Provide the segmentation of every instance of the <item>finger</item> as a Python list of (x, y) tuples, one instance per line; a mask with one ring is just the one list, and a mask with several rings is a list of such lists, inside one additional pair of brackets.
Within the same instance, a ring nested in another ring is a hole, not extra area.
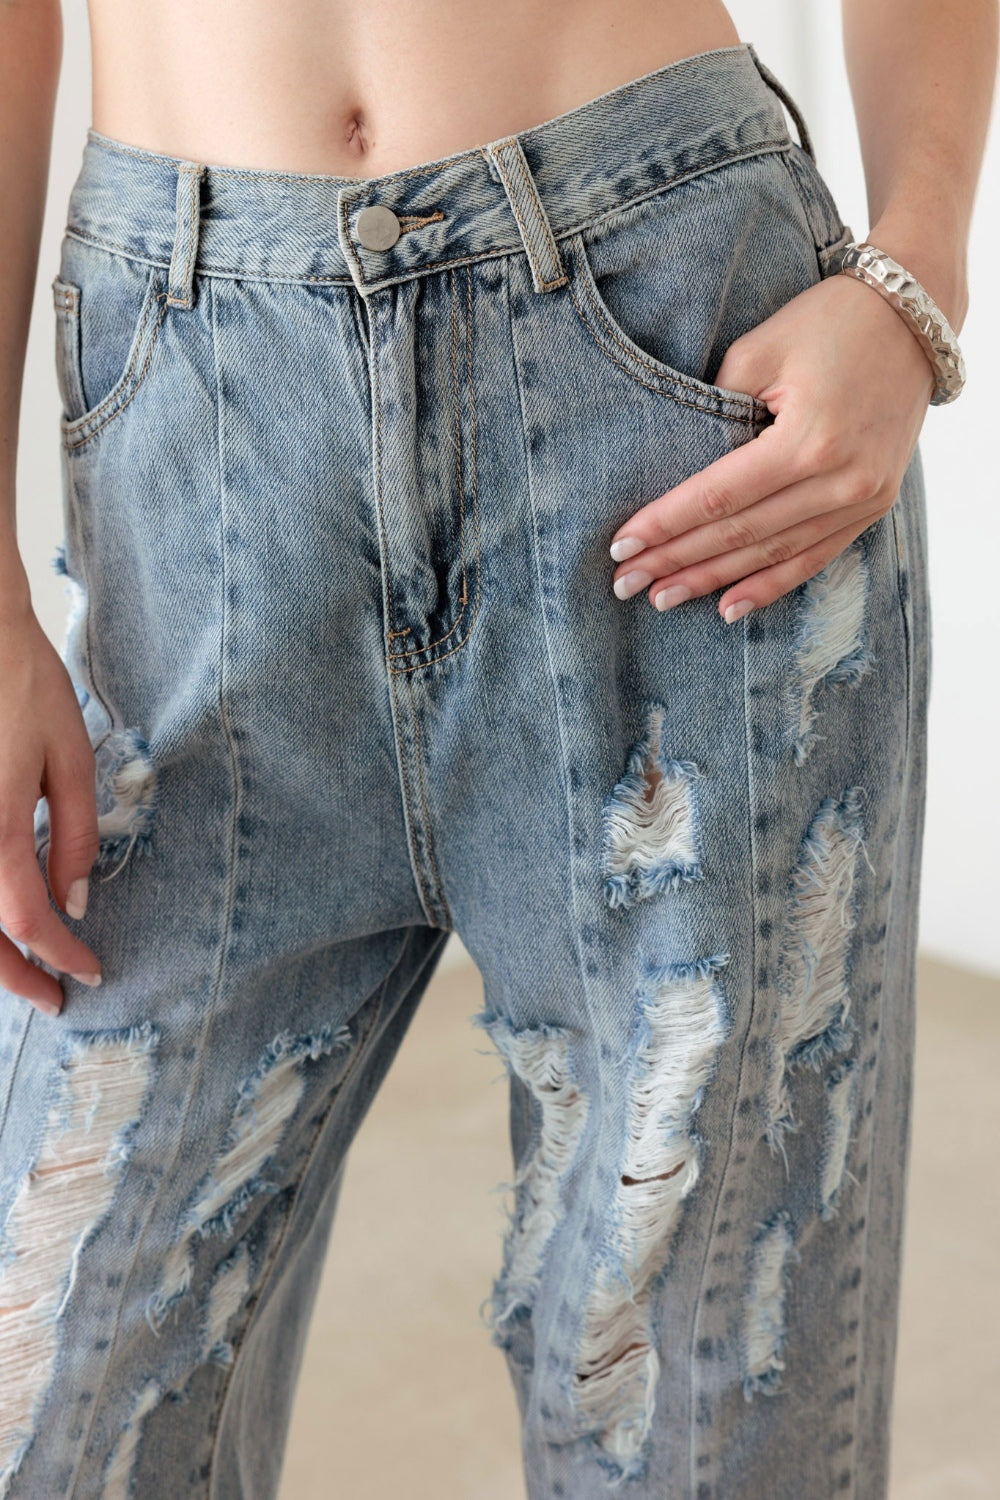
[(861, 484), (855, 471), (846, 465), (831, 475), (819, 476), (795, 483), (726, 519), (695, 528), (663, 544), (647, 547), (642, 553), (618, 565), (613, 575), (613, 586), (618, 597), (626, 598), (646, 585), (652, 578), (661, 579), (703, 560), (737, 553), (742, 554), (800, 523), (829, 518), (823, 535), (871, 512), (872, 497), (869, 484)]
[(8, 935), (14, 942), (26, 945), (32, 953), (53, 968), (87, 982), (86, 975), (100, 975), (101, 965), (94, 952), (65, 926), (50, 903), (48, 892), (34, 850), (33, 838), (30, 834), (26, 839), (11, 835), (0, 848), (0, 919)]
[(59, 981), (24, 956), (9, 938), (0, 933), (0, 983), (4, 988), (29, 1000), (45, 1014), (57, 1014), (61, 1009), (65, 998)]
[(630, 538), (641, 542), (643, 548), (662, 543), (697, 526), (721, 520), (791, 485), (833, 466), (812, 462), (805, 444), (789, 442), (777, 421), (752, 440), (746, 442), (639, 509), (615, 534), (610, 545), (615, 561), (638, 558), (640, 552), (621, 553), (618, 549), (620, 543)]
[[(70, 742), (47, 756), (44, 789), (49, 808), (50, 840), (47, 867), (50, 887), (57, 902), (75, 920), (83, 916), (86, 903), (87, 882), (99, 848), (94, 753), (81, 718), (79, 722), (80, 733), (70, 736)], [(68, 906), (71, 888), (73, 899)]]
[[(853, 538), (868, 524), (867, 518), (856, 518), (849, 528), (841, 524), (842, 518), (829, 513), (792, 527), (744, 550), (713, 558), (655, 581), (648, 589), (649, 601), (655, 605), (656, 597), (661, 589), (683, 586), (691, 591), (689, 597), (705, 595), (727, 586), (735, 580), (748, 580), (769, 568), (791, 563), (810, 548), (823, 545), (828, 539), (849, 531)], [(741, 588), (727, 601), (748, 600), (756, 604), (756, 595)]]
[(743, 599), (751, 600), (756, 609), (774, 601), (814, 576), (853, 541), (871, 521), (860, 526), (854, 524), (839, 530), (787, 560), (745, 576), (735, 589), (727, 592), (719, 601), (719, 612), (724, 617), (727, 608)]

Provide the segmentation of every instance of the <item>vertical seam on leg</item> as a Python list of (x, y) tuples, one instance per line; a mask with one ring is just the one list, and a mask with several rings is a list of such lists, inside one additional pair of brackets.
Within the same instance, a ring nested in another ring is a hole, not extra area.
[(757, 853), (753, 809), (753, 769), (750, 724), (748, 618), (743, 620), (744, 728), (748, 833), (750, 849), (750, 909), (752, 928), (751, 950), (750, 1007), (741, 1047), (727, 1141), (726, 1158), (719, 1176), (717, 1197), (713, 1206), (704, 1259), (700, 1276), (692, 1326), (692, 1340), (688, 1353), (689, 1385), (689, 1434), (688, 1460), (692, 1495), (696, 1492), (695, 1459), (696, 1440), (694, 1379), (699, 1363), (695, 1357), (699, 1316), (703, 1303), (705, 1278), (733, 1151), (734, 1135), (742, 1088), (747, 1043), (753, 1026), (757, 995)]
[[(233, 1356), (227, 1371), (224, 1386), (217, 1403), (215, 1420), (210, 1431), (211, 1450), (207, 1491), (212, 1494), (217, 1448), (216, 1440), (242, 1349), (254, 1325), (263, 1300), (262, 1293), (273, 1275), (293, 1218), (301, 1190), (324, 1135), (328, 1121), (347, 1083), (359, 1066), (367, 1044), (381, 1016), (389, 983), (401, 964), (415, 929), (411, 927), (406, 929), (397, 957), (385, 975), (374, 1007), (371, 1021), (353, 1051), (348, 1068), (335, 1087), (294, 1190), (286, 1218), (255, 1292), (255, 1303), (238, 1339), (232, 1340)], [(439, 944), (447, 940), (447, 934), (442, 934)]]
[[(541, 568), (533, 472), (526, 434), (524, 400), (513, 321), (510, 313), (509, 272), (504, 270), (503, 293), (507, 309), (513, 367), (518, 399), (524, 468), (527, 478), (527, 499), (531, 529), (531, 551), (540, 598), (539, 617), (559, 746), (566, 812), (566, 831), (570, 873), (569, 904), (574, 923), (574, 946), (580, 978), (580, 988), (588, 1031), (593, 1037), (596, 1033), (584, 958), (580, 950), (581, 931), (573, 870), (572, 812), (568, 777), (566, 773), (568, 758), (565, 733), (559, 705), (552, 645), (540, 576)], [(614, 1116), (607, 1106), (606, 1072), (598, 1066), (597, 1086), (593, 1095), (593, 1107), (601, 1111), (598, 1123), (599, 1139), (605, 1123)], [(550, 1450), (546, 1443), (541, 1449), (545, 1483), (551, 1493), (553, 1481), (549, 1456)], [(563, 1270), (560, 1286), (553, 1295), (556, 1300), (569, 1273), (568, 1264)], [(594, 1149), (589, 1166), (591, 1173), (600, 1157), (599, 1149)]]
[(435, 878), (437, 903), (446, 922), (451, 926), (452, 918), (445, 898), (442, 880), (436, 859), (433, 834), (427, 796), (423, 751), (419, 725), (419, 716), (412, 676), (406, 679), (409, 690), (410, 707), (414, 729), (414, 738), (419, 786), (423, 811), (426, 846)]
[(169, 1169), (164, 1172), (152, 1197), (132, 1259), (124, 1289), (119, 1301), (114, 1330), (109, 1343), (103, 1374), (92, 1404), (87, 1431), (82, 1440), (67, 1499), (72, 1500), (76, 1493), (80, 1469), (100, 1403), (118, 1334), (122, 1307), (126, 1302), (130, 1283), (154, 1213), (165, 1185), (169, 1182), (181, 1150), (192, 1101), (205, 1061), (205, 1038), (214, 1016), (226, 968), (226, 957), (235, 897), (238, 825), (241, 808), (242, 785), (232, 732), (225, 706), (224, 682), (227, 623), (225, 592), (227, 581), (223, 499), (224, 487), (222, 456), (222, 407), (215, 327), (214, 283), (210, 281), (211, 317), (216, 376), (217, 449), (220, 496), (220, 535), (222, 618), (220, 634), (219, 707), (229, 750), (234, 793), (230, 840), (229, 867), (223, 919), (215, 978), (209, 1003), (206, 1007), (198, 1039), (198, 1052)]

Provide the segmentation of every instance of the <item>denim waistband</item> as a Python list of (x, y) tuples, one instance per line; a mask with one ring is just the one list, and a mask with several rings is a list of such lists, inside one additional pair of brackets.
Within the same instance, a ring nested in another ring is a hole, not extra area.
[[(190, 307), (195, 274), (316, 282), (352, 282), (363, 296), (408, 278), (489, 256), (526, 250), (538, 292), (563, 283), (557, 240), (626, 206), (730, 161), (792, 144), (781, 102), (791, 110), (803, 149), (814, 154), (801, 111), (749, 42), (691, 55), (617, 87), (535, 127), (404, 170), (366, 178), (213, 165), (136, 147), (89, 129), (68, 209), (66, 232), (115, 252), (170, 268), (169, 301)], [(369, 249), (358, 236), (358, 215), (369, 205), (385, 205), (398, 217), (400, 236), (388, 249)]]

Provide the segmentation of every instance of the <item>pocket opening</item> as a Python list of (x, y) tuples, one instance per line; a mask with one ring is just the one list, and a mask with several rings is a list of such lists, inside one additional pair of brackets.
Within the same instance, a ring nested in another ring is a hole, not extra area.
[[(167, 309), (165, 268), (155, 265), (139, 267), (93, 247), (72, 245), (52, 283), (56, 320), (57, 377), (61, 400), (60, 429), (63, 443), (72, 450), (90, 439), (125, 409), (147, 377)], [(90, 263), (91, 256), (102, 256), (102, 261)]]
[(680, 404), (692, 407), (708, 415), (754, 427), (765, 425), (774, 419), (766, 404), (750, 393), (720, 386), (668, 364), (642, 347), (622, 325), (601, 294), (587, 249), (584, 233), (579, 231), (562, 242), (569, 279), (568, 292), (581, 322), (605, 356), (637, 382)]

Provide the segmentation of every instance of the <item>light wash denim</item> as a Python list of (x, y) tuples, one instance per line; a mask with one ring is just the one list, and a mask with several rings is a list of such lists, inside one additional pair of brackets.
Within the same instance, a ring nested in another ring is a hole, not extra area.
[[(916, 938), (930, 654), (923, 469), (915, 451), (894, 506), (813, 579), (730, 627), (710, 594), (665, 612), (612, 594), (609, 538), (636, 510), (774, 421), (759, 399), (712, 383), (728, 344), (833, 270), (835, 248), (850, 234), (816, 165), (802, 114), (748, 42), (661, 67), (528, 131), (369, 180), (197, 164), (88, 133), (54, 287), (66, 532), (55, 557), (71, 597), (64, 652), (96, 751), (102, 844), (81, 934), (104, 962), (99, 990), (67, 980), (64, 1013), (49, 1019), (9, 992), (0, 1006), (0, 1494), (6, 1499), (268, 1500), (275, 1495), (296, 1379), (349, 1146), (404, 1036), (450, 932), (460, 933), (485, 982), (478, 1044), (496, 1050), (508, 1076), (516, 1191), (482, 1319), (508, 1360), (523, 1423), (524, 1475), (530, 1500), (590, 1500), (616, 1490), (637, 1500), (877, 1500), (886, 1490), (910, 1116)], [(356, 225), (368, 205), (391, 207), (401, 232), (386, 250), (367, 249)], [(329, 1496), (346, 1431), (331, 1399)], [(43, 870), (49, 827), (44, 799), (35, 818)], [(398, 1275), (407, 1275), (407, 1226), (399, 1224)]]

